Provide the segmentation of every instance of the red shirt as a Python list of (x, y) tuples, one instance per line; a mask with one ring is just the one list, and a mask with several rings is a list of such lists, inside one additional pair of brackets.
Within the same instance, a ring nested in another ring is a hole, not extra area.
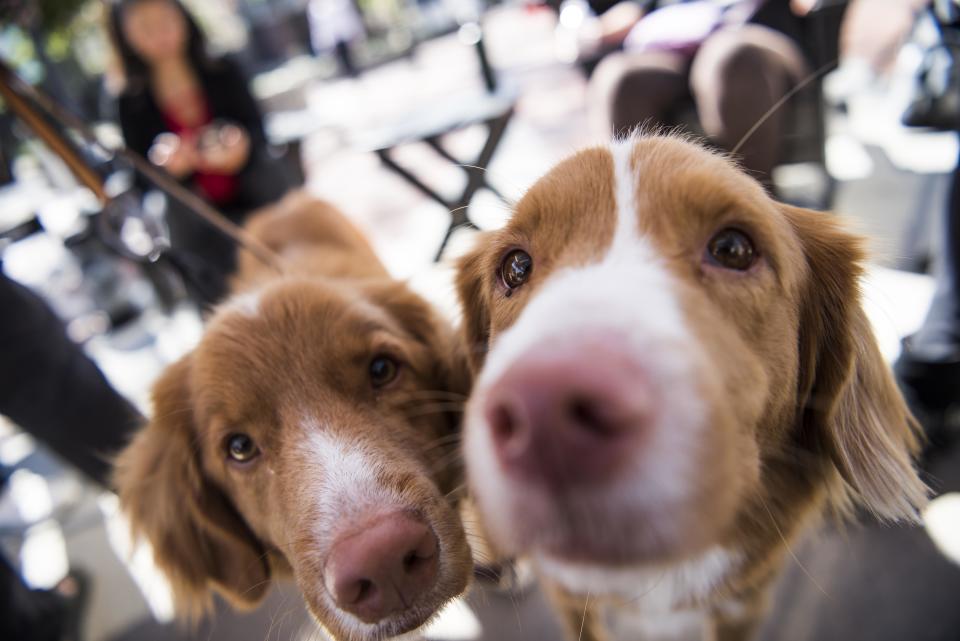
[[(234, 199), (239, 184), (235, 175), (198, 171), (193, 174), (193, 181), (200, 194), (211, 202), (219, 205), (228, 203)], [(202, 106), (202, 116), (198, 124), (188, 126), (178, 120), (174, 114), (165, 110), (161, 110), (164, 119), (171, 132), (181, 137), (197, 139), (204, 128), (213, 122), (206, 98), (201, 98)]]

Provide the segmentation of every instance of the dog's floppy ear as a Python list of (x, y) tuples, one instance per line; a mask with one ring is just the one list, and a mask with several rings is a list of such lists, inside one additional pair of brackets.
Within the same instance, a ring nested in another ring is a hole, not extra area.
[(801, 240), (808, 268), (800, 305), (800, 325), (798, 397), (802, 415), (802, 437), (814, 449), (827, 455), (856, 499), (876, 515), (887, 520), (914, 520), (927, 499), (927, 490), (914, 469), (911, 458), (919, 451), (920, 428), (908, 409), (880, 352), (869, 322), (861, 306), (860, 283), (864, 255), (860, 239), (842, 230), (829, 214), (784, 206), (785, 214)]
[(270, 568), (263, 549), (222, 491), (203, 474), (199, 459), (199, 441), (194, 422), (194, 411), (190, 389), (191, 357), (187, 356), (169, 367), (153, 387), (153, 420), (138, 433), (118, 459), (114, 480), (123, 507), (135, 535), (145, 535), (152, 546), (156, 563), (171, 582), (179, 612), (192, 616), (198, 615), (210, 605), (210, 588), (214, 588), (237, 607), (252, 607), (267, 593), (270, 581)]
[(484, 244), (481, 237), (474, 249), (459, 260), (457, 266), (456, 284), (462, 312), (461, 328), (470, 365), (476, 372), (482, 367), (489, 344), (489, 339), (491, 319), (490, 314), (490, 305), (488, 290), (485, 286), (485, 259)]

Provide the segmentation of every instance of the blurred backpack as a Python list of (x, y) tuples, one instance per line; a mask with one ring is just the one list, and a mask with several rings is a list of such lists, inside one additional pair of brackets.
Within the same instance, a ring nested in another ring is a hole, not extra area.
[(914, 97), (902, 117), (903, 124), (912, 127), (924, 127), (947, 131), (960, 131), (960, 0), (934, 0), (932, 9), (940, 34), (940, 42), (932, 46), (925, 52), (918, 74)]

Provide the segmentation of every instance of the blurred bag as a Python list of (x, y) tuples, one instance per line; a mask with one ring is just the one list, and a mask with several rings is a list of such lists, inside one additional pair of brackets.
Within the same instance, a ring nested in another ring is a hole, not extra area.
[(704, 41), (723, 24), (723, 7), (717, 3), (704, 0), (674, 4), (656, 9), (642, 18), (629, 32), (624, 42), (624, 50), (629, 51), (669, 51), (692, 56)]
[(936, 19), (940, 33), (940, 42), (928, 49), (925, 53), (918, 73), (914, 97), (902, 117), (903, 124), (912, 127), (923, 127), (946, 131), (960, 131), (960, 0), (943, 0), (934, 4), (933, 14)]
[(747, 23), (757, 11), (768, 0), (677, 0), (662, 5), (658, 2), (648, 3), (656, 7), (640, 19), (627, 35), (623, 43), (625, 51), (668, 51), (692, 58), (701, 45), (716, 31), (724, 27), (740, 26)]

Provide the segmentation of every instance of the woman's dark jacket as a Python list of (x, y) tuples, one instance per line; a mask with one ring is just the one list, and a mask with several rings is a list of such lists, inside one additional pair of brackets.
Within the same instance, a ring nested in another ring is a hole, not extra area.
[[(228, 58), (214, 59), (197, 69), (201, 86), (212, 120), (228, 120), (240, 125), (248, 132), (251, 145), (250, 157), (246, 165), (237, 175), (239, 188), (235, 201), (226, 205), (225, 209), (245, 212), (273, 201), (283, 195), (286, 185), (265, 184), (263, 177), (263, 164), (268, 163), (267, 142), (260, 111), (248, 88), (247, 82), (236, 63)], [(119, 96), (118, 113), (122, 134), (128, 148), (145, 156), (158, 135), (170, 130), (149, 86), (134, 86), (128, 88)]]
[[(251, 211), (279, 200), (291, 185), (280, 163), (269, 155), (261, 114), (238, 66), (230, 59), (222, 58), (207, 62), (197, 70), (211, 120), (230, 120), (246, 129), (250, 139), (250, 156), (245, 166), (237, 175), (237, 190), (230, 202), (216, 204), (221, 212), (235, 223), (241, 224)], [(205, 305), (217, 302), (227, 290), (227, 279), (236, 266), (236, 248), (232, 240), (169, 198), (166, 219), (170, 230), (171, 250), (168, 255), (177, 262), (194, 297)], [(121, 129), (127, 148), (145, 156), (158, 135), (170, 130), (149, 86), (133, 86), (123, 91), (117, 106)], [(188, 176), (181, 181), (189, 188), (193, 180)]]

